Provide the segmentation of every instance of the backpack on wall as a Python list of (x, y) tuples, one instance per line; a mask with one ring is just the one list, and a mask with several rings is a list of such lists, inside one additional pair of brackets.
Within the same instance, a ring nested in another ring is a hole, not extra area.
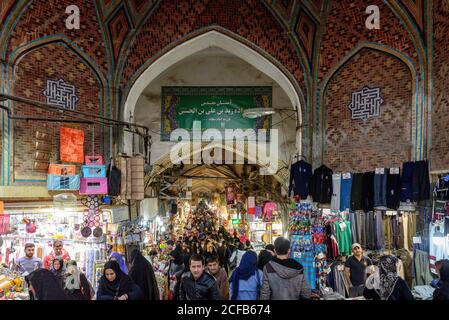
[(115, 166), (113, 166), (112, 161), (109, 166), (108, 173), (107, 172), (108, 184), (108, 195), (112, 196), (116, 196), (120, 195), (121, 189), (121, 171)]

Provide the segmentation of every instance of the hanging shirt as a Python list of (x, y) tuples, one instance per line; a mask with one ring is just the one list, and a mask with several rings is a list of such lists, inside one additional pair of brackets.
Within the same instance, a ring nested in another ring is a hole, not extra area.
[(351, 228), (350, 222), (347, 220), (345, 221), (335, 221), (334, 224), (337, 236), (337, 240), (339, 248), (341, 255), (345, 255), (347, 256), (351, 254), (352, 239)]
[(312, 189), (311, 193), (314, 201), (318, 203), (327, 204), (331, 202), (332, 192), (332, 177), (333, 171), (324, 165), (322, 165), (314, 171), (311, 184), (311, 189)]
[(234, 189), (231, 187), (226, 187), (226, 201), (228, 205), (230, 205), (235, 203), (234, 193)]
[(289, 196), (291, 196), (291, 192), (293, 189), (293, 195), (298, 195), (304, 199), (309, 195), (310, 191), (310, 184), (312, 176), (312, 166), (308, 163), (302, 160), (292, 164), (290, 172)]
[(438, 224), (430, 223), (429, 226), (429, 258), (430, 268), (432, 273), (437, 274), (436, 265), (435, 267), (435, 262), (446, 258), (446, 252), (447, 238), (439, 237), (434, 237), (435, 233), (437, 230), (437, 226), (440, 226), (440, 232), (444, 233), (443, 226)]
[(255, 214), (255, 197), (253, 196), (251, 196), (247, 198), (247, 204), (248, 214)]
[(277, 206), (276, 203), (270, 202), (266, 202), (264, 206), (263, 212), (264, 214), (264, 218), (271, 220), (271, 218), (273, 214), (273, 212), (277, 210)]

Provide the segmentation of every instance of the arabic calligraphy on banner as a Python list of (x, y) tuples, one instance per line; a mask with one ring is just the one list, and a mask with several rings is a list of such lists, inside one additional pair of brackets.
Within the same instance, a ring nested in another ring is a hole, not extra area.
[(170, 133), (174, 130), (180, 128), (192, 131), (194, 121), (200, 121), (202, 130), (214, 128), (223, 131), (226, 129), (266, 129), (270, 129), (271, 125), (271, 117), (263, 117), (254, 119), (244, 118), (243, 113), (245, 109), (254, 108), (271, 108), (272, 102), (272, 87), (162, 87), (161, 140), (167, 142), (170, 138)]

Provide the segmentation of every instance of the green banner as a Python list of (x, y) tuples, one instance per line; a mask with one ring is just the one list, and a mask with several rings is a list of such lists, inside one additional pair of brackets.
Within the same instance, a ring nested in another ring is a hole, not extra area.
[(213, 128), (224, 132), (225, 129), (266, 129), (270, 129), (271, 123), (271, 117), (262, 117), (254, 119), (244, 118), (243, 113), (245, 109), (256, 108), (271, 108), (272, 104), (272, 87), (162, 87), (161, 134), (161, 141), (170, 141), (170, 133), (174, 130), (180, 128), (192, 131), (195, 121), (200, 121), (202, 130)]

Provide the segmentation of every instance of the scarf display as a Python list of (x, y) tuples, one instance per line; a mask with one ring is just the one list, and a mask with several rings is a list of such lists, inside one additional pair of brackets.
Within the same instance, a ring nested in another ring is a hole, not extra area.
[(377, 291), (379, 295), (382, 300), (388, 300), (392, 293), (394, 289), (399, 277), (397, 273), (397, 263), (398, 261), (396, 257), (391, 255), (387, 255), (380, 258), (379, 263), (379, 280), (380, 278), (379, 286), (379, 290)]

